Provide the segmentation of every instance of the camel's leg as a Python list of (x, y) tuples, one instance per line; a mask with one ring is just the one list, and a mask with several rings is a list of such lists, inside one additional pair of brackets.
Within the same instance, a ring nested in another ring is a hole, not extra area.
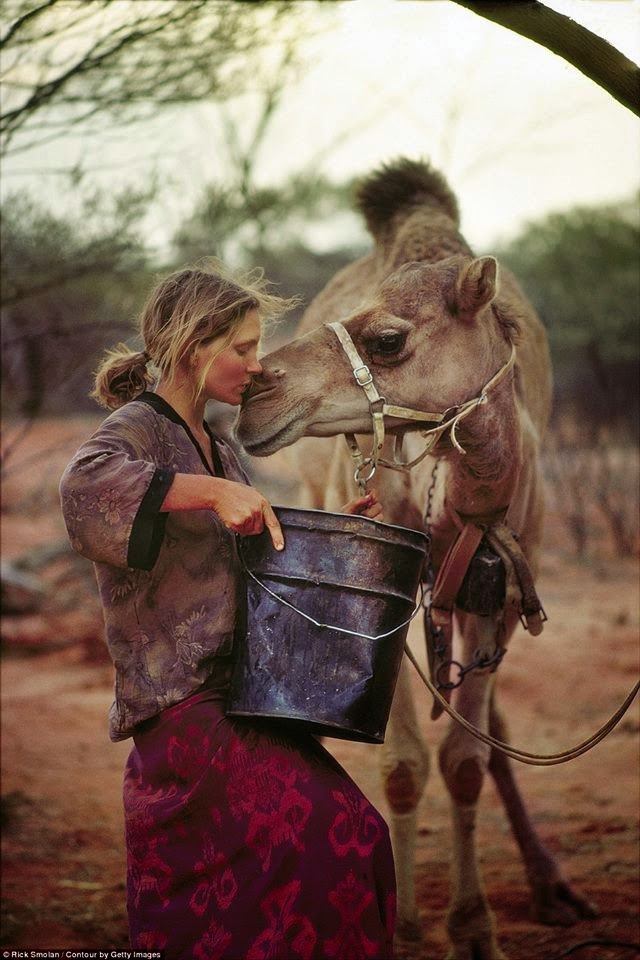
[[(556, 860), (543, 844), (530, 818), (516, 782), (510, 758), (494, 749), (491, 753), (489, 769), (506, 810), (514, 836), (521, 852), (532, 893), (532, 915), (535, 920), (546, 924), (571, 925), (581, 918), (597, 916), (597, 909), (585, 899), (574, 893), (564, 876)], [(490, 732), (493, 737), (505, 741), (509, 739), (506, 724), (496, 705), (494, 692), (490, 706)]]
[(382, 771), (386, 796), (390, 809), (390, 827), (396, 871), (398, 899), (398, 916), (396, 934), (400, 940), (418, 941), (423, 937), (418, 917), (415, 889), (415, 855), (417, 832), (417, 807), (427, 781), (429, 766), (429, 757), (426, 745), (420, 736), (410, 682), (411, 678), (407, 661), (403, 659), (387, 729), (385, 743), (381, 749)]
[[(447, 926), (452, 945), (448, 960), (505, 960), (497, 942), (494, 918), (485, 894), (477, 855), (475, 831), (478, 799), (489, 764), (490, 749), (457, 724), (452, 723), (440, 748), (440, 767), (451, 798), (453, 829), (452, 898), (447, 921)], [(484, 731), (488, 728), (489, 707), (493, 676), (486, 673), (468, 674), (453, 698), (454, 706), (469, 721)], [(463, 656), (466, 662), (480, 643), (475, 618), (468, 617), (464, 627)], [(483, 641), (489, 640), (485, 629)]]

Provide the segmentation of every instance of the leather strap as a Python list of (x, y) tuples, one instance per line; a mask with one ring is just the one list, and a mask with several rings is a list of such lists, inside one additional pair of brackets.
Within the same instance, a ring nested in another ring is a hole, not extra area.
[[(452, 616), (456, 597), (471, 561), (483, 535), (483, 529), (475, 524), (467, 523), (462, 528), (459, 534), (447, 552), (440, 567), (432, 592), (432, 598), (429, 616), (425, 616), (425, 627), (428, 660), (433, 683), (441, 690), (448, 703), (452, 692), (442, 685), (449, 681), (449, 676), (443, 676), (444, 665), (451, 660), (453, 628)], [(442, 712), (442, 706), (434, 699), (431, 716), (434, 721)], [(436, 637), (431, 627), (439, 631), (439, 655), (436, 655), (435, 646)]]
[(352, 366), (354, 377), (357, 383), (363, 390), (370, 404), (376, 406), (375, 411), (380, 417), (387, 415), (424, 422), (431, 422), (440, 423), (444, 418), (444, 414), (436, 412), (426, 412), (400, 406), (387, 404), (385, 398), (381, 397), (375, 385), (370, 369), (363, 361), (345, 327), (340, 322), (336, 321), (326, 325), (334, 332), (342, 346)]
[(510, 564), (518, 583), (520, 598), (521, 619), (526, 629), (535, 637), (542, 632), (546, 617), (535, 588), (533, 577), (528, 562), (520, 545), (510, 529), (505, 523), (496, 523), (491, 526), (487, 532), (487, 537), (491, 546), (502, 558), (507, 570)]
[(455, 604), (455, 600), (472, 559), (484, 533), (482, 528), (473, 523), (466, 523), (445, 556), (437, 575), (432, 594), (432, 615), (436, 615), (433, 620), (438, 625), (437, 617), (446, 613), (450, 616)]

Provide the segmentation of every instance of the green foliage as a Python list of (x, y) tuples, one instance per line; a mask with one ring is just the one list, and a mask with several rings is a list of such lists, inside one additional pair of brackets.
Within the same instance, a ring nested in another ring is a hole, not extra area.
[(638, 251), (640, 247), (640, 227), (637, 204), (600, 207), (579, 207), (564, 213), (557, 213), (530, 225), (502, 252), (501, 257), (512, 268), (532, 297), (546, 324), (552, 343), (561, 351), (583, 348), (593, 340), (599, 342), (605, 360), (634, 358), (638, 352), (637, 318), (640, 299), (640, 274), (638, 268)]
[(285, 246), (255, 251), (255, 262), (263, 268), (266, 276), (273, 284), (278, 294), (287, 297), (299, 297), (300, 306), (287, 315), (271, 334), (267, 331), (265, 342), (266, 349), (271, 350), (294, 336), (300, 319), (305, 308), (333, 277), (341, 269), (351, 262), (363, 252), (353, 248), (341, 248), (321, 253), (312, 250), (302, 242), (293, 241)]
[(28, 192), (22, 191), (9, 195), (3, 206), (3, 228), (1, 240), (2, 306), (9, 307), (66, 285), (82, 277), (108, 273), (128, 277), (143, 266), (146, 258), (139, 232), (140, 220), (146, 210), (152, 191), (143, 192), (126, 189), (116, 195), (94, 192), (81, 198), (77, 214), (64, 217), (40, 205)]
[(3, 390), (6, 410), (34, 416), (42, 410), (61, 410), (90, 404), (86, 399), (96, 355), (106, 345), (131, 333), (130, 319), (148, 281), (149, 269), (146, 252), (139, 235), (140, 221), (150, 197), (127, 190), (115, 196), (93, 193), (82, 198), (74, 215), (56, 215), (23, 191), (9, 196), (5, 204), (2, 237), (2, 282)]
[(312, 174), (300, 174), (291, 178), (281, 187), (253, 187), (240, 181), (226, 188), (213, 183), (205, 187), (190, 213), (177, 230), (173, 239), (173, 257), (178, 262), (189, 262), (204, 256), (216, 256), (221, 259), (255, 260), (257, 254), (298, 244), (306, 226), (349, 208), (351, 184), (336, 185), (322, 177)]
[(547, 328), (553, 357), (560, 399), (573, 397), (583, 412), (592, 417), (632, 418), (637, 398), (637, 363), (640, 352), (638, 309), (640, 305), (640, 272), (638, 262), (640, 243), (639, 205), (635, 199), (626, 203), (594, 207), (577, 207), (565, 212), (555, 213), (530, 224), (497, 255), (513, 271), (530, 297)]

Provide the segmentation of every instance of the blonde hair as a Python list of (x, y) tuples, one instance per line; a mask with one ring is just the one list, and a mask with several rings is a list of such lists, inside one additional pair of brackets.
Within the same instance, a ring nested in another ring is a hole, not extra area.
[[(91, 395), (101, 406), (115, 410), (143, 392), (155, 379), (148, 369), (149, 362), (171, 381), (175, 378), (180, 363), (190, 348), (206, 339), (226, 336), (220, 347), (220, 353), (231, 343), (239, 325), (249, 311), (257, 309), (262, 320), (274, 320), (296, 304), (296, 299), (285, 299), (266, 292), (268, 285), (260, 270), (237, 278), (218, 261), (211, 259), (197, 265), (174, 272), (159, 282), (150, 295), (139, 318), (139, 332), (144, 344), (144, 350), (135, 352), (122, 343), (107, 352), (95, 375), (95, 385)], [(210, 363), (195, 388), (195, 397), (200, 394)]]

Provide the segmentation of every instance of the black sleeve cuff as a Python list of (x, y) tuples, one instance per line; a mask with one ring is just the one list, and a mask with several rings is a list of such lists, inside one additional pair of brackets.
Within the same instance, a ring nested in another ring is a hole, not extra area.
[(174, 479), (175, 472), (167, 470), (157, 469), (141, 502), (132, 526), (127, 555), (127, 565), (132, 568), (148, 571), (152, 569), (157, 559), (164, 535), (167, 513), (160, 513), (160, 508)]

